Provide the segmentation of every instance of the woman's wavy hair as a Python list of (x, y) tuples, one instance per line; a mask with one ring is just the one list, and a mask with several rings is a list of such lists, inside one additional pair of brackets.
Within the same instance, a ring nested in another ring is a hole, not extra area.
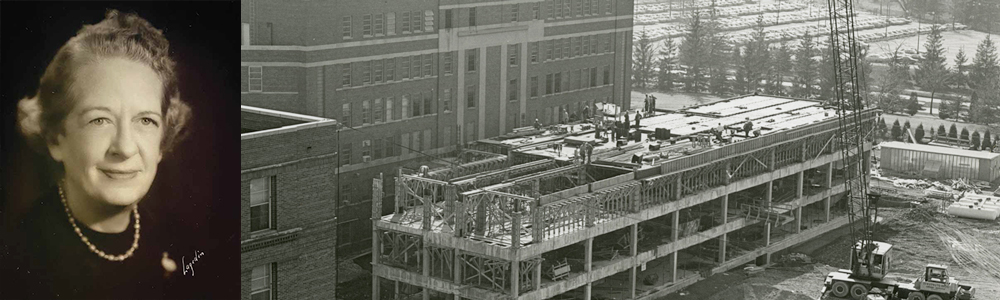
[(181, 101), (175, 69), (176, 63), (169, 57), (169, 44), (161, 30), (155, 28), (146, 20), (133, 13), (124, 13), (111, 9), (106, 12), (105, 19), (96, 24), (84, 26), (59, 49), (42, 76), (35, 96), (22, 99), (18, 105), (18, 121), (21, 133), (25, 136), (30, 146), (41, 153), (47, 154), (47, 143), (54, 143), (58, 135), (64, 133), (63, 121), (74, 105), (70, 89), (73, 84), (73, 72), (81, 66), (100, 58), (124, 58), (147, 65), (158, 75), (163, 84), (163, 92), (161, 104), (161, 112), (164, 117), (164, 133), (161, 143), (161, 150), (165, 156), (172, 151), (176, 143), (186, 135), (185, 126), (191, 115), (189, 106)]

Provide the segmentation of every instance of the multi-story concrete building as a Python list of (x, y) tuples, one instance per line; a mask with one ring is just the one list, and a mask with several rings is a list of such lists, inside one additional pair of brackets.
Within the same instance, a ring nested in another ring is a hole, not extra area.
[[(610, 102), (629, 107), (633, 0), (458, 0), (372, 1), (368, 0), (308, 1), (242, 0), (241, 104), (335, 119), (345, 126), (341, 133), (340, 160), (341, 185), (338, 253), (347, 259), (370, 251), (370, 179), (379, 173), (393, 174), (399, 165), (418, 168), (428, 156), (452, 152), (456, 145), (503, 134), (534, 123), (553, 124), (581, 115), (582, 107), (597, 102)], [(395, 191), (387, 189), (388, 200)]]
[[(544, 135), (501, 138), (481, 141), (471, 147), (481, 156), (477, 161), (421, 172), (401, 171), (394, 187), (399, 190), (388, 214), (373, 202), (373, 299), (550, 299), (654, 299), (677, 291), (705, 277), (750, 263), (767, 264), (772, 255), (849, 223), (844, 172), (868, 172), (870, 158), (845, 170), (842, 155), (870, 157), (871, 142), (866, 142), (860, 154), (854, 147), (845, 152), (837, 141), (838, 111), (814, 101), (764, 96), (746, 96), (666, 114), (645, 117), (638, 127), (639, 137), (622, 146), (594, 136), (594, 130), (576, 124), (572, 130), (552, 130)], [(589, 164), (573, 155), (579, 144), (596, 143)], [(876, 112), (861, 111), (862, 133), (871, 137)], [(375, 179), (375, 193), (381, 193), (381, 179)]]
[(335, 177), (330, 171), (336, 167), (337, 122), (329, 119), (245, 106), (241, 110), (241, 299), (333, 299), (336, 295), (336, 192)]

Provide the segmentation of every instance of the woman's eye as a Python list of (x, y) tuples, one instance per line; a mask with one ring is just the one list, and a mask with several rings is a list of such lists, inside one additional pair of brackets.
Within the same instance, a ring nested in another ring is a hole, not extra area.
[(90, 123), (96, 125), (106, 125), (111, 123), (111, 120), (107, 118), (96, 118), (98, 119), (91, 120)]
[(154, 120), (151, 118), (143, 118), (139, 121), (144, 125), (149, 125), (158, 126), (158, 123)]

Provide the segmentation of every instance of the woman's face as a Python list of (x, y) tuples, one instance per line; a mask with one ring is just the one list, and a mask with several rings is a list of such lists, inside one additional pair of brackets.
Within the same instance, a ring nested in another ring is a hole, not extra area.
[(57, 142), (49, 145), (50, 153), (55, 160), (63, 163), (66, 183), (74, 190), (82, 192), (86, 199), (108, 204), (122, 206), (133, 204), (143, 197), (148, 190), (155, 176), (158, 164), (162, 157), (160, 146), (163, 133), (163, 117), (161, 113), (162, 82), (152, 69), (140, 63), (120, 58), (99, 58), (76, 69), (73, 75), (74, 84), (69, 88), (68, 96), (73, 106), (63, 122), (65, 132), (57, 137)]

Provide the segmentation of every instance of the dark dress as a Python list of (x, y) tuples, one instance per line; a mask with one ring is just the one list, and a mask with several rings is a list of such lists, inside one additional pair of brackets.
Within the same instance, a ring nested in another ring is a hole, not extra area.
[[(140, 203), (140, 238), (138, 247), (132, 256), (120, 262), (106, 260), (91, 252), (72, 228), (56, 189), (52, 186), (34, 205), (31, 211), (21, 220), (19, 229), (12, 234), (2, 259), (4, 266), (0, 267), (5, 285), (0, 291), (0, 299), (93, 299), (151, 299), (174, 298), (170, 291), (182, 275), (181, 257), (170, 249), (173, 243), (167, 239), (174, 234), (165, 234), (162, 223)], [(100, 233), (90, 229), (77, 220), (77, 228), (99, 249), (111, 255), (121, 254), (131, 247), (133, 240), (135, 218), (130, 216), (130, 223), (126, 231), (115, 234)], [(162, 259), (165, 250), (175, 262), (177, 269), (166, 277)]]

